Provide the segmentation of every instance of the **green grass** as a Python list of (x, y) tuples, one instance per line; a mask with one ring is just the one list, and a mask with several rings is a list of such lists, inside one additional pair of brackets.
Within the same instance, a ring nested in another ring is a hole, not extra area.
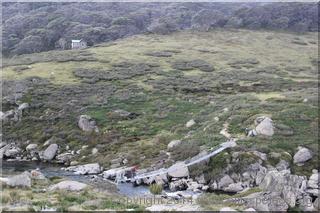
[[(304, 40), (316, 40), (317, 33), (309, 33), (301, 35), (280, 32), (239, 30), (235, 31), (218, 30), (209, 32), (177, 32), (170, 35), (138, 35), (83, 50), (55, 51), (18, 56), (13, 59), (4, 59), (3, 80), (19, 80), (34, 76), (48, 79), (50, 84), (35, 86), (23, 97), (23, 101), (34, 104), (45, 103), (43, 107), (35, 108), (29, 111), (21, 122), (4, 127), (7, 139), (30, 140), (35, 143), (42, 144), (53, 135), (61, 139), (56, 142), (64, 149), (67, 144), (74, 150), (80, 149), (84, 144), (89, 146), (87, 150), (82, 151), (79, 162), (84, 163), (97, 161), (106, 167), (110, 166), (110, 160), (123, 155), (129, 159), (129, 165), (139, 164), (143, 169), (162, 159), (160, 151), (166, 151), (167, 144), (174, 139), (183, 139), (184, 145), (195, 148), (185, 153), (183, 149), (173, 150), (173, 158), (182, 160), (198, 153), (200, 147), (212, 148), (227, 140), (219, 133), (225, 123), (229, 123), (228, 130), (232, 135), (241, 138), (237, 145), (244, 149), (255, 149), (269, 153), (286, 151), (293, 155), (297, 146), (302, 145), (318, 151), (317, 136), (318, 110), (317, 99), (318, 93), (315, 75), (317, 69), (313, 62), (318, 44), (298, 45), (292, 44), (293, 38), (298, 37)], [(81, 79), (72, 74), (74, 70), (80, 68), (113, 75), (126, 73), (120, 69), (115, 69), (115, 65), (122, 62), (154, 64), (159, 66), (145, 75), (140, 74), (128, 79), (117, 78), (111, 81), (102, 80), (94, 84), (84, 84)], [(287, 136), (276, 133), (272, 138), (257, 137), (251, 138), (245, 137), (244, 128), (254, 128), (254, 118), (261, 115), (271, 116), (275, 123), (285, 125), (291, 128), (295, 134)], [(188, 71), (173, 70), (172, 64), (179, 60), (189, 61), (198, 59), (204, 60), (215, 67), (214, 72), (203, 72), (196, 69)], [(100, 130), (100, 134), (89, 134), (80, 131), (77, 125), (77, 118), (82, 114), (88, 114), (95, 119)], [(139, 114), (135, 119), (122, 119), (111, 115), (116, 108)], [(170, 57), (154, 57), (145, 53), (164, 51), (177, 51)], [(221, 156), (217, 156), (217, 162), (211, 164), (209, 169), (213, 176), (219, 173)], [(241, 65), (239, 69), (229, 66), (248, 59), (258, 61), (257, 64)], [(90, 150), (99, 145), (99, 152), (94, 159), (90, 154)], [(76, 92), (85, 88), (95, 91), (82, 96)], [(186, 122), (193, 118), (197, 124), (189, 128), (185, 127)], [(76, 105), (66, 110), (71, 98), (78, 101)], [(74, 94), (63, 94), (70, 87), (75, 89)], [(5, 109), (12, 109), (12, 105), (4, 103)], [(46, 114), (56, 116), (55, 120), (49, 116), (39, 120)], [(296, 172), (303, 173), (303, 169), (293, 167)], [(306, 172), (310, 172), (311, 166), (306, 166)], [(308, 103), (301, 102), (305, 98), (309, 98)], [(104, 93), (108, 88), (113, 92)], [(265, 39), (271, 35), (273, 40)], [(34, 91), (43, 91), (40, 94)]]

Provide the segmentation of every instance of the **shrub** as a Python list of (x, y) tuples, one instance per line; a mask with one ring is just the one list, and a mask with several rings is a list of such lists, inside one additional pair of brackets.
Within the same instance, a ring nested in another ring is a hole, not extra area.
[(150, 192), (155, 195), (160, 194), (162, 193), (163, 187), (162, 185), (158, 184), (152, 184), (149, 188)]

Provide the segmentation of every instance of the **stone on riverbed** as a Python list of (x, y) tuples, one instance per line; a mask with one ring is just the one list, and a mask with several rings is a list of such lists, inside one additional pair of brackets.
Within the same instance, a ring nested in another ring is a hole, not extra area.
[(93, 174), (97, 174), (101, 173), (102, 169), (102, 167), (97, 163), (90, 163), (92, 164), (88, 164), (76, 166), (71, 166), (66, 168), (65, 170), (70, 171), (72, 171), (76, 174), (80, 175)]
[(59, 190), (76, 191), (80, 191), (87, 187), (89, 185), (75, 181), (63, 181), (59, 183), (51, 186), (49, 188), (50, 191), (55, 190)]
[(48, 146), (42, 154), (42, 159), (49, 161), (51, 161), (55, 156), (58, 150), (58, 145), (56, 144), (52, 144)]

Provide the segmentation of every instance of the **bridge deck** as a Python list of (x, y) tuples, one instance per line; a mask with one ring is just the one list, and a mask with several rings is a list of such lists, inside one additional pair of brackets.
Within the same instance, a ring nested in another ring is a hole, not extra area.
[[(230, 141), (220, 144), (219, 148), (216, 149), (206, 155), (192, 161), (185, 161), (183, 162), (187, 165), (185, 166), (190, 166), (201, 162), (202, 161), (206, 160), (216, 155), (226, 149), (232, 147), (236, 146), (236, 145), (235, 141), (232, 140)], [(140, 174), (132, 178), (126, 179), (128, 181), (133, 181), (146, 178), (157, 176), (161, 175), (166, 174), (170, 171), (170, 168), (163, 168), (158, 170), (149, 172), (142, 174)]]

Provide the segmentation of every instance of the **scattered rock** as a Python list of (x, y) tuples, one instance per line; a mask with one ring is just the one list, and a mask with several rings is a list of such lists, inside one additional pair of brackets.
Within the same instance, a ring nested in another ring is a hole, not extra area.
[(181, 140), (174, 140), (170, 142), (167, 147), (169, 149), (171, 149), (180, 145), (182, 142)]
[(279, 171), (287, 170), (289, 168), (290, 164), (286, 161), (281, 159), (277, 165), (276, 164), (276, 169)]
[(4, 153), (3, 154), (4, 157), (9, 158), (17, 158), (20, 154), (21, 153), (21, 149), (18, 147), (13, 143), (10, 144), (3, 149)]
[(112, 113), (112, 115), (116, 115), (118, 117), (128, 119), (133, 119), (139, 116), (139, 114), (131, 112), (128, 112), (124, 110), (118, 109), (119, 110), (114, 110)]
[(256, 126), (256, 130), (257, 134), (268, 136), (273, 136), (274, 134), (274, 128), (273, 123), (271, 119), (267, 117), (264, 117), (262, 121)]
[(319, 189), (319, 175), (318, 170), (314, 170), (312, 175), (310, 177), (307, 183), (307, 187), (310, 188), (315, 189)]
[(49, 189), (50, 191), (55, 190), (59, 190), (76, 191), (80, 191), (84, 189), (89, 185), (83, 183), (79, 183), (81, 182), (66, 180), (68, 181), (63, 181), (49, 187)]
[(98, 153), (98, 149), (97, 148), (93, 148), (91, 152), (92, 155), (96, 155)]
[(81, 115), (79, 118), (78, 125), (80, 129), (86, 132), (99, 132), (99, 130), (97, 126), (96, 127), (96, 123), (90, 116), (86, 115)]
[(263, 160), (264, 161), (268, 160), (267, 159), (267, 154), (257, 151), (253, 151), (252, 153), (256, 156)]
[(56, 154), (58, 150), (58, 145), (56, 144), (52, 144), (50, 145), (46, 148), (42, 154), (42, 159), (45, 160), (49, 161), (53, 160), (56, 155)]
[(186, 127), (189, 128), (196, 124), (196, 122), (192, 119), (190, 120), (186, 123)]
[(56, 156), (56, 158), (57, 162), (62, 163), (69, 163), (73, 157), (73, 154), (72, 154), (68, 152), (64, 153), (63, 153)]
[(304, 147), (298, 147), (298, 152), (294, 155), (293, 159), (295, 164), (298, 164), (296, 165), (300, 166), (304, 165), (304, 163), (312, 158), (313, 156), (312, 152), (308, 149)]

